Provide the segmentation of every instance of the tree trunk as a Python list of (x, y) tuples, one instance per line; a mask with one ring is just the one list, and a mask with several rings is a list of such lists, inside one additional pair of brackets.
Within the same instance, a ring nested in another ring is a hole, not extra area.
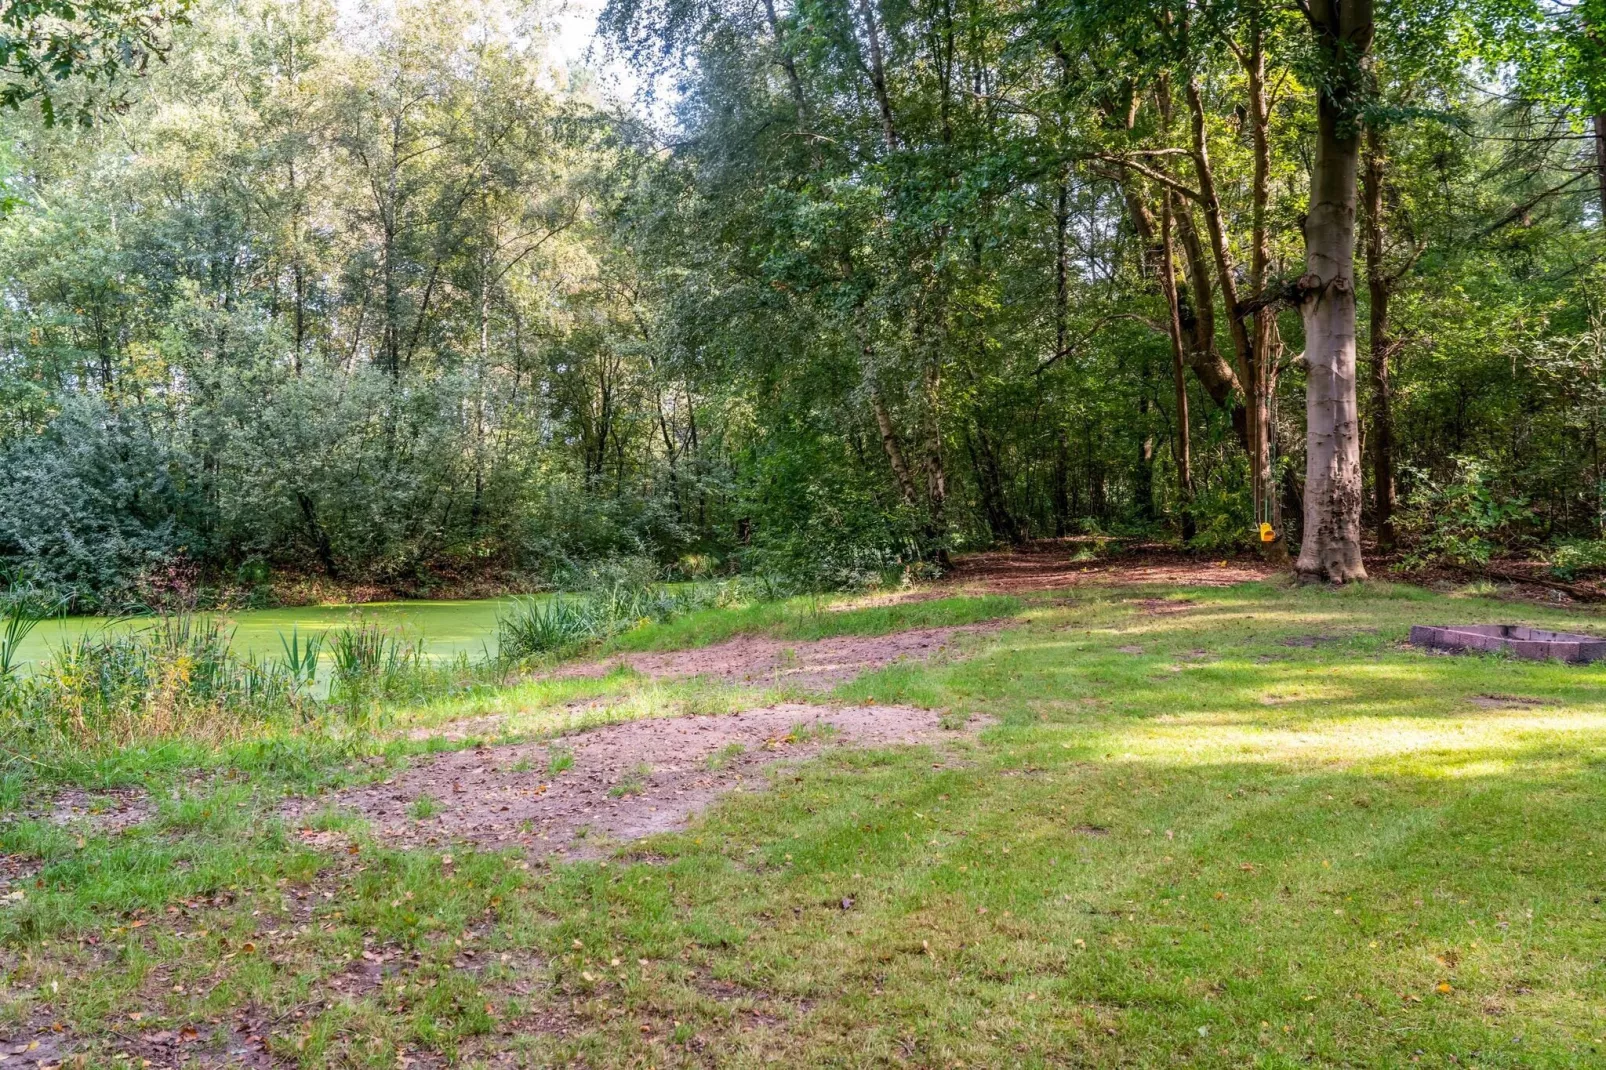
[[(1176, 204), (1175, 223), (1178, 245), (1182, 250), (1192, 303), (1178, 308), (1184, 315), (1184, 327), (1191, 327), (1191, 344), (1188, 349), (1187, 361), (1214, 404), (1224, 408), (1234, 405), (1233, 392), (1238, 384), (1231, 366), (1220, 355), (1216, 348), (1214, 296), (1207, 259), (1188, 205)], [(1242, 418), (1235, 413), (1235, 425), (1247, 450), (1248, 441)]]
[[(1248, 365), (1254, 381), (1245, 387), (1250, 397), (1249, 427), (1254, 433), (1252, 454), (1257, 525), (1263, 521), (1272, 525), (1273, 541), (1261, 543), (1268, 558), (1285, 565), (1288, 557), (1280, 504), (1272, 468), (1273, 418), (1271, 402), (1277, 382), (1275, 310), (1267, 306), (1255, 310), (1250, 335), (1252, 358)], [(1264, 32), (1257, 9), (1253, 9), (1249, 49), (1244, 53), (1253, 157), (1251, 251), (1250, 282), (1256, 295), (1266, 290), (1270, 264), (1267, 216), (1270, 165), (1269, 114), (1265, 76)]]
[(974, 425), (973, 433), (966, 436), (966, 444), (970, 454), (985, 518), (994, 540), (1017, 544), (1023, 541), (1023, 533), (1020, 525), (1009, 508), (1003, 485), (1003, 480), (996, 453), (985, 428), (978, 421)]
[(878, 387), (872, 386), (870, 393), (873, 410), (882, 444), (897, 481), (902, 499), (906, 505), (912, 508), (918, 507), (919, 498), (918, 490), (898, 439), (888, 409)]
[(1161, 236), (1161, 283), (1168, 309), (1168, 333), (1171, 340), (1175, 422), (1175, 458), (1181, 502), (1181, 529), (1184, 542), (1191, 540), (1196, 533), (1193, 506), (1194, 490), (1192, 472), (1189, 411), (1185, 375), (1185, 344), (1180, 313), (1180, 302), (1176, 284), (1172, 237), (1173, 201), (1168, 189), (1162, 195)]
[[(1191, 332), (1186, 359), (1207, 392), (1217, 404), (1226, 407), (1233, 404), (1232, 394), (1237, 382), (1232, 369), (1220, 356), (1215, 347), (1215, 322), (1212, 286), (1202, 247), (1185, 209), (1173, 215), (1177, 233), (1183, 247), (1194, 304), (1184, 317)], [(1135, 179), (1124, 172), (1119, 183), (1135, 234), (1143, 247), (1143, 269), (1146, 276), (1158, 276), (1160, 271), (1160, 240), (1156, 233), (1153, 216)]]
[(1228, 241), (1225, 221), (1209, 155), (1203, 101), (1196, 79), (1190, 78), (1184, 87), (1192, 122), (1192, 156), (1199, 185), (1200, 203), (1208, 231), (1237, 364), (1237, 379), (1246, 399), (1246, 422), (1245, 435), (1248, 445), (1254, 514), (1251, 523), (1256, 525), (1271, 518), (1273, 490), (1271, 485), (1268, 380), (1261, 370), (1256, 338), (1246, 324), (1238, 289), (1238, 277)]
[(774, 39), (777, 59), (786, 74), (800, 127), (806, 123), (808, 114), (807, 104), (802, 82), (795, 60), (783, 35), (783, 29), (774, 4), (774, 0), (763, 0), (768, 23)]
[(1052, 496), (1056, 537), (1063, 537), (1069, 534), (1072, 516), (1072, 499), (1069, 445), (1064, 430), (1056, 432)]
[(865, 23), (865, 31), (868, 42), (868, 72), (880, 114), (886, 146), (890, 151), (899, 148), (899, 140), (888, 90), (880, 38), (880, 33), (873, 0), (859, 0), (860, 13)]
[(1366, 222), (1365, 251), (1369, 293), (1369, 362), (1373, 401), (1370, 437), (1374, 486), (1374, 513), (1379, 546), (1391, 549), (1396, 539), (1392, 521), (1396, 495), (1392, 447), (1391, 387), (1389, 361), (1393, 344), (1390, 334), (1389, 307), (1393, 284), (1384, 263), (1383, 234), (1383, 203), (1384, 153), (1381, 134), (1374, 128), (1368, 130), (1363, 184)]
[(1596, 154), (1597, 177), (1602, 226), (1606, 228), (1606, 113), (1598, 113), (1593, 116), (1593, 126)]
[(1303, 577), (1340, 583), (1366, 579), (1360, 544), (1362, 489), (1356, 385), (1356, 328), (1353, 262), (1359, 146), (1358, 106), (1362, 92), (1362, 64), (1373, 38), (1372, 0), (1313, 0), (1308, 13), (1323, 63), (1325, 84), (1317, 87), (1317, 130), (1309, 209), (1305, 227), (1306, 273), (1300, 280), (1307, 360), (1307, 475), (1304, 498), (1303, 540), (1295, 570)]

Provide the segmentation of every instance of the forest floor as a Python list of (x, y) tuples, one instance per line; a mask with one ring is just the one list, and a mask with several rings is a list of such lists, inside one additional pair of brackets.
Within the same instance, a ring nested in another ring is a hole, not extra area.
[(333, 739), (295, 731), (218, 750), (168, 743), (0, 777), (0, 1068), (244, 1066), (1295, 1066), (1574, 1067), (1606, 1064), (1606, 668), (1428, 654), (1404, 642), (1411, 623), (1514, 621), (1600, 633), (1599, 612), (1378, 582), (1346, 590), (1296, 587), (1260, 564), (1156, 557), (1091, 560), (1066, 547), (963, 559), (951, 578), (914, 592), (720, 609), (629, 633), (601, 654), (500, 690), (392, 711), (382, 727)]

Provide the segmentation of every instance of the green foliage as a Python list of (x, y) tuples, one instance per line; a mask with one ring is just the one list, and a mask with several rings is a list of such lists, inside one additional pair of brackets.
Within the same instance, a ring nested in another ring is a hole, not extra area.
[(1400, 515), (1400, 530), (1411, 549), (1402, 563), (1406, 568), (1442, 562), (1465, 565), (1487, 564), (1498, 545), (1512, 545), (1530, 512), (1524, 499), (1496, 486), (1486, 463), (1462, 458), (1452, 479), (1438, 483), (1426, 472), (1413, 472), (1416, 485)]
[(1552, 572), (1560, 579), (1570, 581), (1578, 578), (1583, 574), (1606, 570), (1606, 540), (1575, 540), (1562, 543), (1548, 552), (1548, 560)]
[[(167, 35), (174, 23), (183, 24), (190, 0), (7, 0), (0, 7), (0, 68), (7, 77), (0, 85), (0, 104), (15, 110), (28, 101), (36, 102), (47, 125), (54, 125), (63, 115), (80, 124), (88, 126), (101, 110), (121, 110), (127, 106), (125, 75), (144, 73), (151, 58), (164, 56), (169, 46)], [(70, 80), (77, 94), (63, 94), (64, 84)]]
[[(874, 588), (974, 547), (1096, 530), (1175, 540), (1191, 529), (1199, 552), (1240, 550), (1252, 529), (1225, 270), (1243, 299), (1299, 273), (1318, 70), (1297, 12), (1207, 4), (1178, 26), (1137, 8), (862, 5), (609, 4), (602, 27), (644, 63), (687, 66), (674, 135), (553, 86), (532, 14), (520, 7), (255, 1), (201, 4), (168, 51), (166, 3), (0, 6), (13, 54), (13, 95), (40, 89), (30, 56), (73, 67), (62, 101), (123, 94), (124, 74), (159, 52), (112, 139), (50, 129), (31, 108), (5, 116), (6, 211), (0, 222), (0, 571), (25, 574), (79, 611), (119, 612), (172, 568), (194, 568), (197, 606), (265, 598), (279, 576), (310, 585), (423, 593), (447, 584), (600, 589), (587, 572), (630, 561), (628, 586), (742, 573), (776, 576), (798, 590)], [(1598, 538), (1602, 472), (1599, 197), (1578, 156), (1600, 98), (1592, 0), (1580, 8), (1404, 6), (1380, 20), (1372, 92), (1360, 111), (1384, 163), (1379, 275), (1387, 275), (1395, 464), (1449, 480), (1456, 456), (1477, 456), (1531, 504), (1548, 539)], [(1276, 384), (1270, 405), (1285, 531), (1299, 537), (1304, 325), (1296, 309), (1276, 305), (1264, 319)], [(1192, 473), (1184, 486), (1169, 323), (1156, 257), (1162, 187), (1172, 189)], [(644, 607), (550, 609), (524, 649), (557, 649)], [(1281, 95), (1267, 113), (1263, 162), (1246, 121), (1250, 55)], [(1221, 195), (1221, 262), (1197, 190), (1206, 156)], [(1502, 552), (1510, 524), (1464, 549)], [(1382, 403), (1361, 384), (1368, 442)], [(1205, 157), (1192, 153), (1191, 79)]]

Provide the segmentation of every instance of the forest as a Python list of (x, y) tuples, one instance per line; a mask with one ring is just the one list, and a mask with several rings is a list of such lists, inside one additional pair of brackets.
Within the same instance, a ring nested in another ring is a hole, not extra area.
[(1597, 3), (1305, 0), (1045, 5), (924, 0), (758, 3), (610, 0), (590, 55), (644, 72), (637, 100), (603, 93), (582, 62), (568, 70), (547, 49), (551, 12), (514, 2), (340, 4), (323, 0), (200, 1), (175, 5), (90, 4), (59, 40), (27, 21), (35, 4), (6, 5), (13, 49), (0, 166), (0, 566), (12, 584), (91, 613), (142, 604), (180, 575), (224, 605), (269, 597), (274, 576), (416, 594), (479, 582), (491, 589), (536, 589), (599, 560), (644, 560), (667, 575), (775, 572), (827, 589), (937, 572), (957, 552), (1070, 534), (1157, 540), (1209, 556), (1251, 549), (1338, 582), (1374, 571), (1520, 557), (1564, 578), (1606, 563), (1601, 436), (1606, 366), (1606, 9)]

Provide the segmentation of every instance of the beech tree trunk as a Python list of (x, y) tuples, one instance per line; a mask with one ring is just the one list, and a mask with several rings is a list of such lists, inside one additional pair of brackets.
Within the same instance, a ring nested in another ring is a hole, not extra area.
[(1341, 583), (1366, 579), (1361, 553), (1362, 479), (1360, 461), (1360, 430), (1356, 389), (1356, 309), (1353, 263), (1360, 133), (1359, 102), (1363, 89), (1363, 63), (1373, 38), (1372, 0), (1313, 0), (1308, 11), (1318, 50), (1323, 62), (1323, 83), (1317, 87), (1317, 131), (1308, 216), (1305, 224), (1306, 272), (1299, 282), (1306, 338), (1307, 384), (1307, 474), (1304, 501), (1304, 532), (1296, 570), (1301, 577)]

